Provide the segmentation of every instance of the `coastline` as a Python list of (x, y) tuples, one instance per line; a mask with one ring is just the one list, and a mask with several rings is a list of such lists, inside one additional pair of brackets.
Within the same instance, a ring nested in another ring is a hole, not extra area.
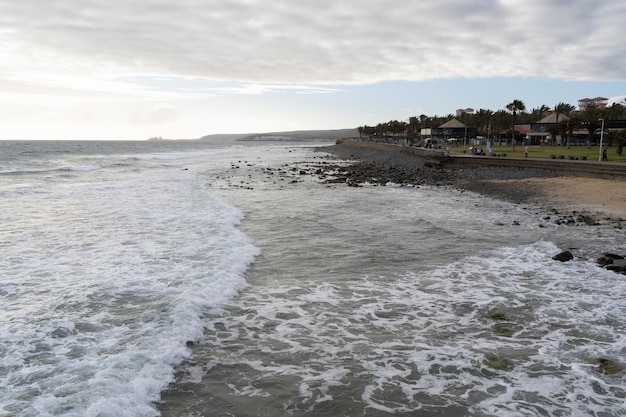
[[(597, 217), (600, 223), (612, 223), (626, 225), (626, 182), (622, 181), (582, 177), (560, 176), (551, 178), (544, 178), (533, 177), (515, 180), (497, 180), (485, 181), (485, 195), (491, 195), (489, 189), (501, 187), (508, 188), (512, 192), (523, 188), (527, 203), (533, 203), (539, 206), (546, 208), (572, 212), (590, 213)], [(498, 193), (494, 193), (496, 198)]]
[[(503, 167), (476, 169), (443, 168), (430, 166), (424, 159), (412, 154), (391, 151), (385, 148), (350, 146), (339, 143), (332, 146), (319, 148), (318, 151), (330, 153), (338, 158), (354, 162), (346, 167), (339, 182), (344, 180), (349, 185), (357, 185), (374, 177), (381, 186), (388, 182), (419, 186), (424, 185), (451, 186), (462, 190), (474, 192), (493, 198), (530, 206), (555, 216), (554, 221), (561, 223), (585, 223), (591, 225), (610, 225), (620, 229), (626, 227), (626, 181), (594, 178), (578, 176), (574, 177), (547, 170), (510, 168)], [(323, 165), (318, 168), (330, 173), (338, 167)]]
[[(279, 414), (364, 415), (382, 405), (397, 414), (441, 415), (449, 391), (458, 399), (458, 386), (474, 393), (506, 379), (522, 395), (535, 392), (538, 373), (562, 386), (564, 393), (595, 392), (572, 364), (580, 364), (594, 382), (602, 377), (580, 352), (608, 366), (619, 366), (619, 352), (601, 349), (609, 336), (622, 334), (619, 320), (606, 320), (604, 311), (618, 311), (624, 299), (613, 295), (624, 284), (589, 261), (607, 252), (621, 253), (621, 231), (608, 226), (588, 227), (584, 223), (556, 226), (533, 207), (500, 203), (498, 198), (483, 198), (467, 190), (464, 194), (457, 182), (480, 183), (491, 191), (494, 175), (509, 176), (502, 187), (512, 199), (521, 194), (517, 189), (531, 174), (520, 170), (451, 170), (432, 167), (423, 158), (384, 151), (358, 151), (339, 146), (302, 147), (293, 146), (244, 149), (224, 157), (224, 170), (207, 178), (207, 190), (245, 214), (239, 229), (262, 251), (244, 275), (250, 286), (223, 309), (207, 314), (203, 339), (190, 345), (193, 356), (179, 367), (176, 382), (163, 394), (159, 409), (164, 416), (215, 414)], [(453, 406), (462, 414), (493, 412), (492, 404), (502, 404), (511, 410), (510, 393), (489, 392)], [(580, 262), (564, 265), (551, 259), (565, 248)], [(560, 402), (549, 397), (538, 414), (562, 410)], [(573, 372), (555, 372), (551, 364), (558, 359)], [(580, 333), (580, 322), (592, 334)], [(582, 399), (571, 407), (584, 408)], [(524, 187), (535, 193), (537, 187)]]

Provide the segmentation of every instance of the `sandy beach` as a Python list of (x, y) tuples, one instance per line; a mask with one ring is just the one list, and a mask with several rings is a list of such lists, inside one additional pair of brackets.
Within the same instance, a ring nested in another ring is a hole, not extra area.
[(517, 180), (493, 180), (493, 182), (501, 182), (517, 189), (522, 187), (528, 190), (537, 202), (563, 209), (583, 211), (587, 212), (592, 211), (603, 213), (612, 218), (626, 220), (626, 181), (580, 177), (556, 177), (554, 178), (529, 178)]

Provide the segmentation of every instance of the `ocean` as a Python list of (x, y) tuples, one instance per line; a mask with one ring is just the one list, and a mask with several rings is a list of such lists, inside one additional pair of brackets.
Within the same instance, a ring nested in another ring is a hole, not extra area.
[[(626, 279), (597, 266), (594, 260), (604, 252), (626, 253), (623, 231), (610, 227), (557, 224), (538, 208), (515, 205), (447, 187), (424, 187), (327, 184), (304, 171), (336, 159), (314, 148), (327, 144), (197, 141), (95, 142), (73, 141), (0, 142), (0, 416), (160, 416), (195, 417), (224, 416), (626, 416)], [(575, 254), (573, 262), (556, 262), (551, 257), (566, 248)]]

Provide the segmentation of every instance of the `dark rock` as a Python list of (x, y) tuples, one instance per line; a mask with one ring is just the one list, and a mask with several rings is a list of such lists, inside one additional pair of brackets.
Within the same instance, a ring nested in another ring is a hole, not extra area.
[(557, 261), (564, 262), (570, 261), (574, 258), (572, 253), (571, 252), (566, 250), (567, 251), (562, 251), (562, 252), (552, 257), (552, 259)]
[(597, 264), (601, 266), (604, 266), (613, 264), (613, 258), (602, 256), (603, 257), (599, 257), (596, 261)]
[(605, 269), (618, 273), (626, 273), (626, 268), (625, 266), (617, 265), (607, 265), (606, 264)]
[(607, 375), (611, 375), (621, 373), (625, 368), (624, 364), (620, 363), (618, 360), (607, 358), (599, 357), (601, 358), (595, 358), (590, 360), (591, 363), (598, 365), (598, 371)]
[(514, 368), (514, 363), (509, 359), (503, 356), (497, 355), (489, 354), (485, 356), (483, 363), (488, 366), (495, 369), (500, 370), (506, 370)]
[(626, 260), (624, 256), (610, 253), (605, 253), (602, 257), (597, 258), (596, 262), (599, 266), (616, 273), (626, 275)]
[(584, 223), (591, 226), (594, 226), (599, 224), (597, 220), (590, 216), (586, 215), (579, 215), (576, 220), (581, 223)]
[[(461, 191), (473, 191), (494, 198), (518, 204), (540, 204), (541, 196), (534, 187), (520, 187), (507, 181), (493, 181), (497, 180), (514, 180), (532, 178), (558, 177), (559, 173), (548, 170), (527, 168), (523, 169), (507, 167), (475, 168), (462, 168), (442, 167), (440, 161), (410, 152), (406, 152), (407, 147), (378, 147), (373, 143), (366, 146), (351, 146), (338, 141), (335, 145), (316, 148), (317, 151), (333, 155), (325, 157), (331, 162), (326, 161), (316, 166), (315, 174), (319, 176), (324, 175), (323, 181), (328, 184), (331, 178), (341, 174), (348, 178), (344, 181), (332, 181), (333, 183), (343, 182), (350, 186), (366, 183), (373, 185), (383, 185), (391, 183), (403, 186), (451, 186)], [(556, 208), (545, 208), (548, 212), (543, 219), (559, 225), (570, 226), (584, 225), (595, 226), (606, 224), (606, 220), (601, 222), (598, 213), (588, 213), (573, 211), (569, 213), (562, 213)], [(345, 160), (347, 164), (335, 164), (332, 160), (336, 158)], [(621, 223), (617, 222), (615, 227), (621, 228)]]

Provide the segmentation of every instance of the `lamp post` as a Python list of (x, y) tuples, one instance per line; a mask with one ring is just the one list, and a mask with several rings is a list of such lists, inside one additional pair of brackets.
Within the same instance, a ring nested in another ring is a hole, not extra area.
[(603, 142), (604, 124), (604, 119), (598, 119), (602, 122), (601, 127), (600, 147), (599, 152), (599, 159), (597, 160), (601, 161), (602, 159), (602, 152)]

